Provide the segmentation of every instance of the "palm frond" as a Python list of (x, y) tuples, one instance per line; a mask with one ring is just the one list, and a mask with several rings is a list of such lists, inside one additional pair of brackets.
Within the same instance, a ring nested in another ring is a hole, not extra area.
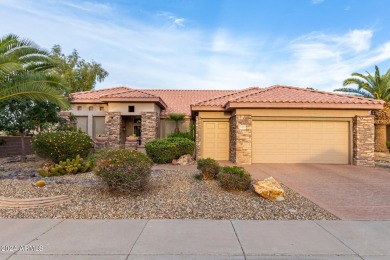
[(369, 98), (373, 98), (373, 95), (370, 93), (364, 90), (355, 89), (351, 88), (338, 88), (340, 89), (335, 89), (334, 91), (347, 93), (351, 93), (356, 95), (357, 96), (365, 97)]

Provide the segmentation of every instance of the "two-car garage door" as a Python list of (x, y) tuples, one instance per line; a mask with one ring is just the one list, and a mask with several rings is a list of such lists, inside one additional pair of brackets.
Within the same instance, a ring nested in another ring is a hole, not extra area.
[(349, 123), (344, 121), (252, 121), (252, 163), (310, 163), (345, 164), (349, 164)]
[[(311, 120), (309, 121), (269, 120), (267, 121), (252, 121), (252, 163), (312, 163), (335, 164), (349, 164), (350, 136), (350, 127), (348, 121), (337, 121)], [(229, 122), (203, 122), (202, 145), (202, 158), (210, 157), (219, 160), (229, 160)]]

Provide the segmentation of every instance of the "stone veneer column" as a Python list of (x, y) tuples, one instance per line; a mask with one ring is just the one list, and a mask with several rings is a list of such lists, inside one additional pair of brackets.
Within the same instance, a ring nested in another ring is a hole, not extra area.
[(232, 116), (229, 120), (229, 125), (230, 129), (229, 134), (229, 160), (234, 163), (236, 163), (236, 129), (237, 125), (236, 120), (236, 116)]
[(141, 115), (141, 135), (142, 145), (143, 145), (147, 142), (156, 139), (158, 136), (159, 114), (156, 112), (142, 112)]
[(248, 115), (236, 115), (232, 122), (236, 121), (235, 122), (235, 159), (235, 163), (240, 164), (251, 164), (252, 156), (252, 116)]
[(201, 145), (201, 120), (199, 116), (196, 116), (195, 121), (195, 143), (196, 147), (195, 148), (195, 156), (196, 160), (200, 159)]
[(121, 121), (122, 121), (121, 114), (120, 112), (107, 112), (105, 118), (106, 130), (106, 134), (108, 138), (107, 143), (107, 147), (110, 148), (116, 148), (120, 147)]
[(374, 116), (356, 116), (353, 120), (353, 164), (363, 166), (375, 166), (374, 157), (374, 143), (375, 145), (374, 136)]
[(61, 111), (57, 113), (57, 115), (65, 120), (66, 125), (68, 125), (68, 126), (76, 128), (77, 126), (77, 121), (75, 117), (73, 117), (73, 120), (71, 120), (72, 116), (73, 116), (71, 112), (67, 111)]

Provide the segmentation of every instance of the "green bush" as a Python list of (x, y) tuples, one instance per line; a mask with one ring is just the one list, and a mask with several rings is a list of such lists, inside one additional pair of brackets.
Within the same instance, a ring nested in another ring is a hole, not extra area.
[(93, 156), (95, 159), (95, 172), (103, 181), (110, 191), (125, 192), (134, 192), (143, 190), (147, 185), (150, 175), (153, 162), (147, 156), (140, 152), (134, 150), (122, 149), (110, 149), (104, 150)]
[(32, 145), (33, 149), (37, 155), (44, 158), (48, 158), (57, 163), (60, 161), (64, 161), (69, 158), (75, 158), (78, 154), (82, 157), (87, 157), (93, 145), (92, 139), (87, 135), (80, 131), (60, 131), (58, 132), (43, 132), (35, 135), (32, 141)]
[(211, 158), (207, 158), (205, 159), (199, 159), (197, 162), (197, 169), (199, 169), (201, 171), (200, 178), (204, 180), (208, 180), (215, 179), (219, 171), (219, 165), (216, 160), (215, 160)]
[(195, 142), (185, 138), (165, 138), (163, 139), (157, 139), (146, 143), (145, 148), (148, 156), (156, 163), (170, 163), (174, 159), (176, 159), (183, 155), (188, 154), (193, 154), (195, 146)]
[(168, 138), (186, 138), (190, 140), (195, 141), (195, 129), (193, 124), (192, 126), (191, 124), (190, 129), (188, 132), (184, 132), (172, 133), (168, 135)]
[(389, 150), (390, 150), (390, 142), (386, 142), (386, 145)]
[(61, 161), (57, 164), (47, 164), (46, 163), (44, 167), (38, 169), (38, 172), (41, 176), (46, 177), (58, 176), (66, 174), (73, 174), (82, 173), (86, 172), (91, 169), (91, 164), (89, 161), (85, 162), (84, 161), (78, 154), (75, 159), (69, 160), (71, 159), (66, 159), (66, 161)]
[(249, 189), (249, 186), (251, 182), (251, 176), (244, 168), (236, 166), (231, 167), (227, 166), (223, 167), (220, 167), (218, 178), (220, 182), (221, 187), (226, 190), (245, 190)]

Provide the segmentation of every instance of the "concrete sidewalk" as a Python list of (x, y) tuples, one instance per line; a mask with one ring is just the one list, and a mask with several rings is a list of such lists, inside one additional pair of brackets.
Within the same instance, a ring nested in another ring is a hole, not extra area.
[(230, 221), (220, 220), (62, 220), (46, 219), (28, 220), (0, 219), (0, 259), (160, 259), (332, 259), (336, 258), (345, 259), (390, 259), (390, 221), (248, 221), (234, 220)]

